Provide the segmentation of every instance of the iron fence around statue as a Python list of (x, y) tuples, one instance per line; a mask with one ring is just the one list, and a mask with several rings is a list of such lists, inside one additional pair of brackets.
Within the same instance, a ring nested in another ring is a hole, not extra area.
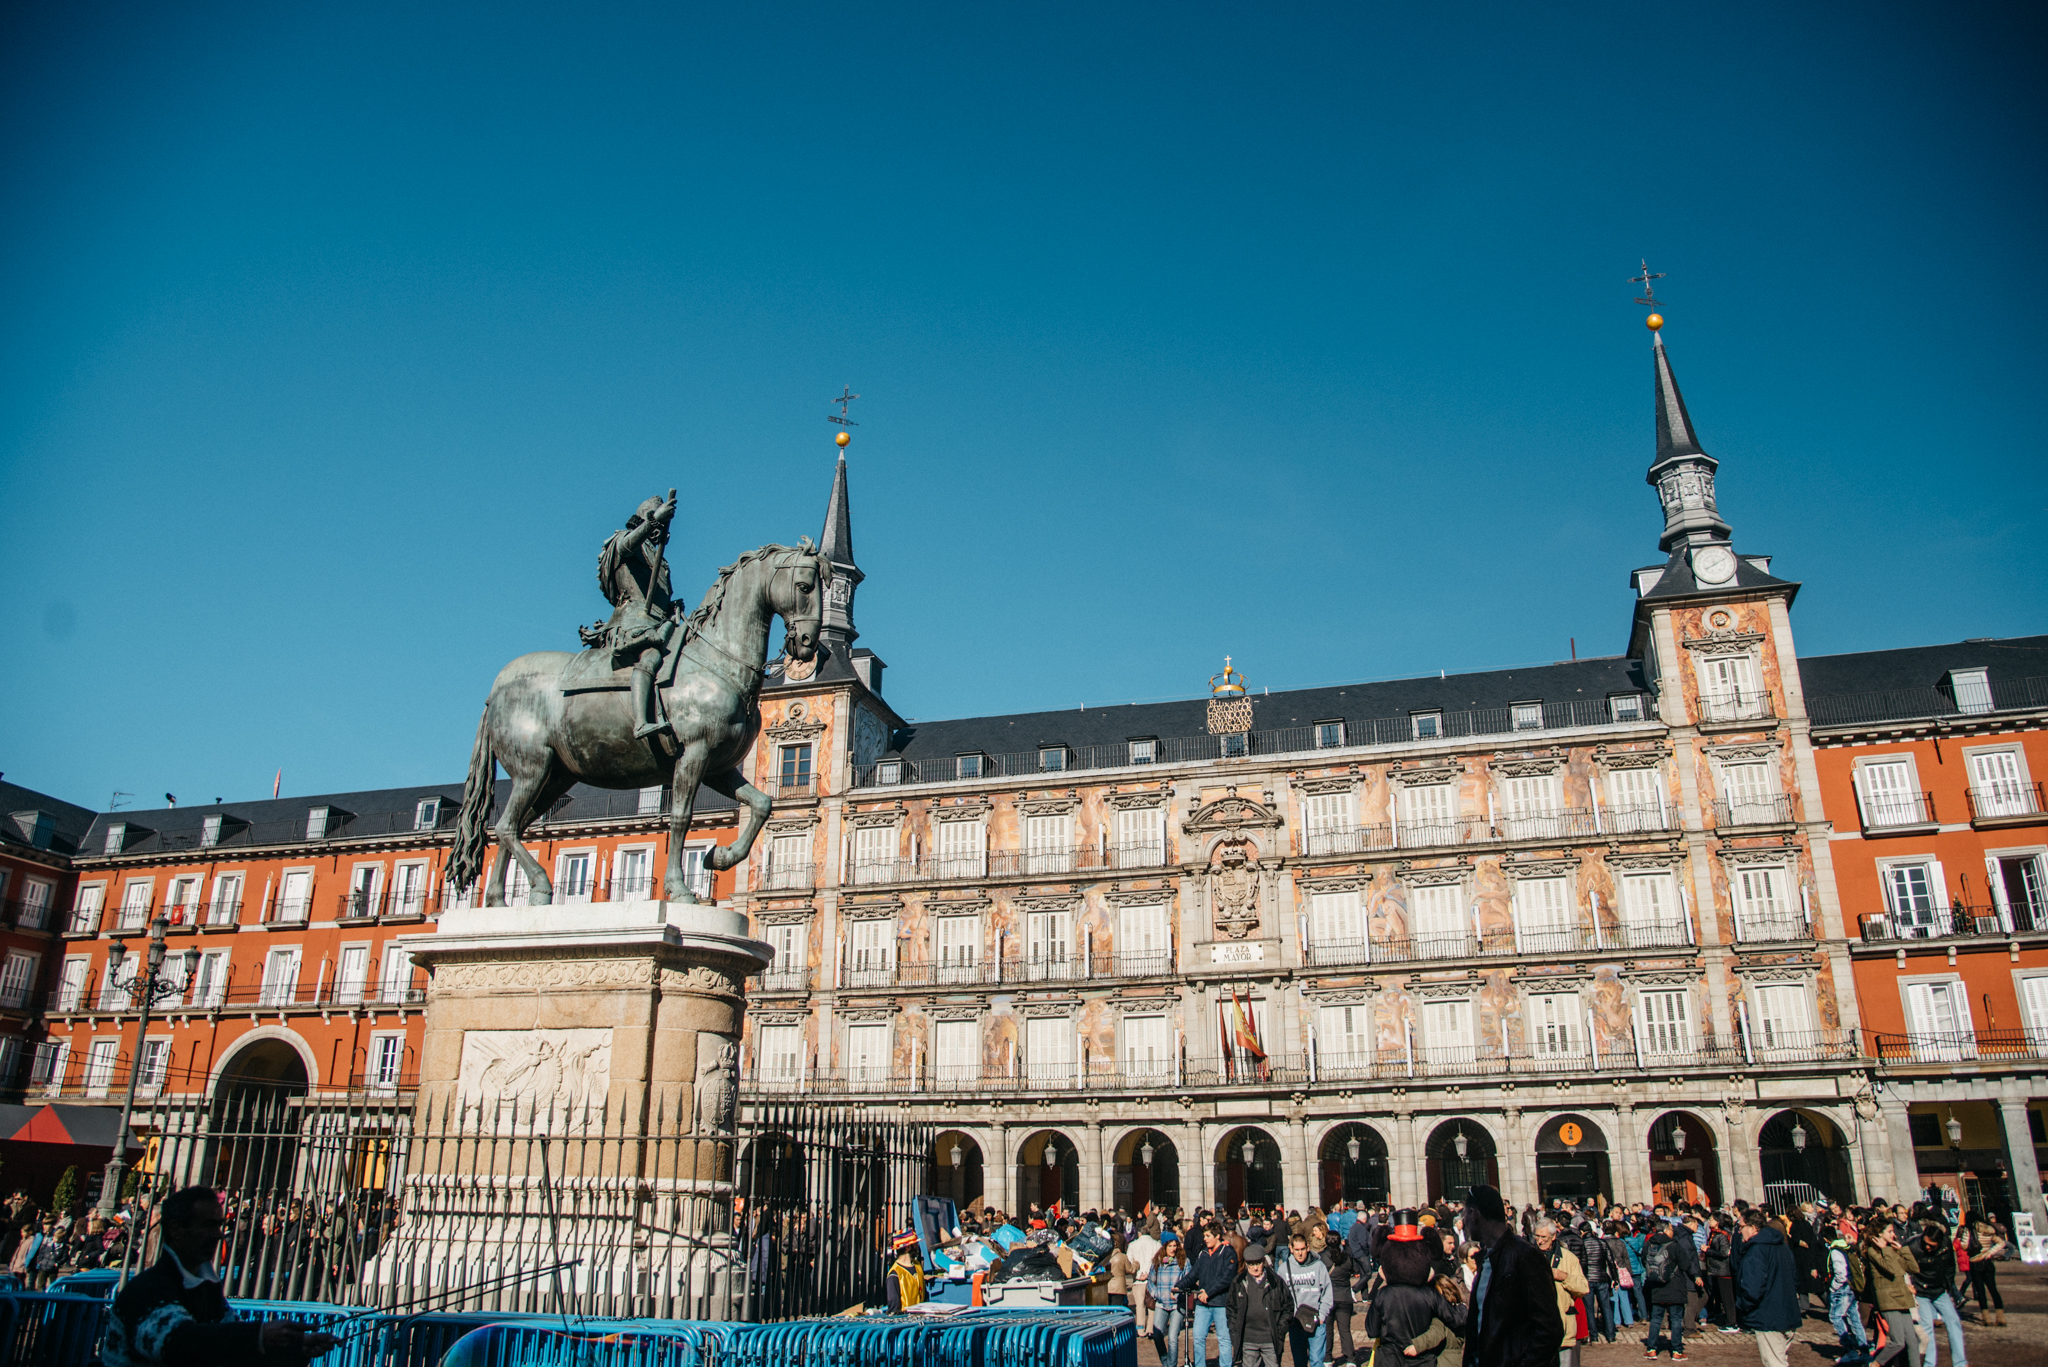
[(801, 1105), (743, 1108), (736, 1135), (694, 1134), (688, 1106), (654, 1094), (615, 1105), (552, 1106), (451, 1097), (417, 1104), (410, 1090), (310, 1092), (302, 1086), (242, 1083), (218, 1095), (162, 1096), (137, 1112), (146, 1151), (135, 1172), (134, 1211), (146, 1235), (123, 1250), (130, 1272), (157, 1257), (151, 1211), (171, 1191), (199, 1183), (219, 1190), (229, 1225), (216, 1261), (231, 1297), (319, 1301), (367, 1307), (661, 1318), (773, 1320), (839, 1310), (881, 1297), (891, 1233), (904, 1228), (934, 1141), (931, 1127), (872, 1119), (862, 1112)]

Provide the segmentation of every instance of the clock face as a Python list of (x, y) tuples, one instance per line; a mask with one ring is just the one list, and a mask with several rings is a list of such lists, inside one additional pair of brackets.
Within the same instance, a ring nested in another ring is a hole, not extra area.
[(1696, 579), (1704, 583), (1717, 584), (1726, 582), (1734, 577), (1737, 565), (1735, 556), (1726, 547), (1710, 546), (1693, 553), (1691, 564)]

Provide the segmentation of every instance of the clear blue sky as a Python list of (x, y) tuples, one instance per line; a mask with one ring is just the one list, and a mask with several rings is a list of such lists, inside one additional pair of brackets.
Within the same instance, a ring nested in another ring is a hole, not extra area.
[(1649, 343), (1626, 281), (1642, 255), (1668, 274), (1667, 339), (1739, 542), (1805, 585), (1793, 617), (1806, 654), (2048, 629), (2043, 543), (2043, 18), (2039, 6), (931, 6), (107, 5), (10, 5), (0, 28), (0, 582), (0, 766), (11, 780), (100, 807), (113, 789), (194, 800), (322, 791), (454, 779), (496, 669), (598, 617), (596, 549), (644, 495), (681, 488), (676, 580), (690, 599), (742, 548), (818, 532), (832, 468), (826, 400), (848, 381), (863, 394), (851, 456), (863, 640), (887, 660), (893, 704), (925, 718), (1193, 694), (1229, 651), (1259, 688), (1476, 668), (1623, 649), (1630, 568), (1655, 560)]

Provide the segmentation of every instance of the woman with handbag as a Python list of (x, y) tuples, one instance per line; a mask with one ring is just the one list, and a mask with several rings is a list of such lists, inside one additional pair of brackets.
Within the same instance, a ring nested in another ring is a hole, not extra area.
[(1603, 1242), (1613, 1272), (1610, 1295), (1610, 1329), (1630, 1327), (1635, 1321), (1633, 1310), (1636, 1281), (1628, 1250), (1622, 1236), (1623, 1228), (1619, 1221), (1609, 1221)]

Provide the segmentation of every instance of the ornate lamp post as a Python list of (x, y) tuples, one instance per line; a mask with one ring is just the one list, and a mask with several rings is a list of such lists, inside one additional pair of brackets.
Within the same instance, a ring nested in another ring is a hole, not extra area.
[(1346, 1150), (1349, 1161), (1355, 1164), (1359, 1161), (1362, 1151), (1362, 1146), (1358, 1133), (1354, 1130), (1346, 1142)]
[(1682, 1157), (1688, 1141), (1687, 1133), (1682, 1124), (1674, 1122), (1672, 1133), (1672, 1138), (1674, 1153)]
[(1254, 1166), (1256, 1151), (1254, 1142), (1248, 1137), (1242, 1145), (1241, 1154), (1244, 1166), (1248, 1169)]
[(1461, 1127), (1455, 1132), (1453, 1142), (1456, 1154), (1459, 1160), (1463, 1161), (1468, 1157), (1469, 1149), (1469, 1141)]
[[(126, 1166), (125, 1153), (134, 1102), (142, 1070), (142, 1057), (152, 1008), (156, 1001), (180, 996), (197, 970), (200, 953), (196, 948), (187, 948), (181, 956), (184, 971), (182, 980), (162, 978), (161, 971), (166, 955), (165, 937), (170, 922), (161, 914), (151, 923), (145, 959), (146, 968), (129, 989), (142, 1003), (137, 1028), (137, 1045), (108, 1163), (105, 1168), (97, 1208), (102, 1217), (112, 1217)], [(108, 974), (115, 983), (128, 952), (124, 942), (115, 938), (108, 950)]]
[(949, 1155), (950, 1165), (953, 1171), (953, 1183), (956, 1207), (963, 1202), (964, 1192), (964, 1150), (956, 1137), (950, 1148)]
[(1795, 1116), (1795, 1122), (1790, 1134), (1791, 1141), (1796, 1152), (1803, 1154), (1806, 1149), (1808, 1141), (1808, 1133), (1800, 1119)]
[(1951, 1107), (1945, 1128), (1951, 1149), (1959, 1151), (1961, 1146), (1963, 1134), (1963, 1125), (1955, 1118)]

